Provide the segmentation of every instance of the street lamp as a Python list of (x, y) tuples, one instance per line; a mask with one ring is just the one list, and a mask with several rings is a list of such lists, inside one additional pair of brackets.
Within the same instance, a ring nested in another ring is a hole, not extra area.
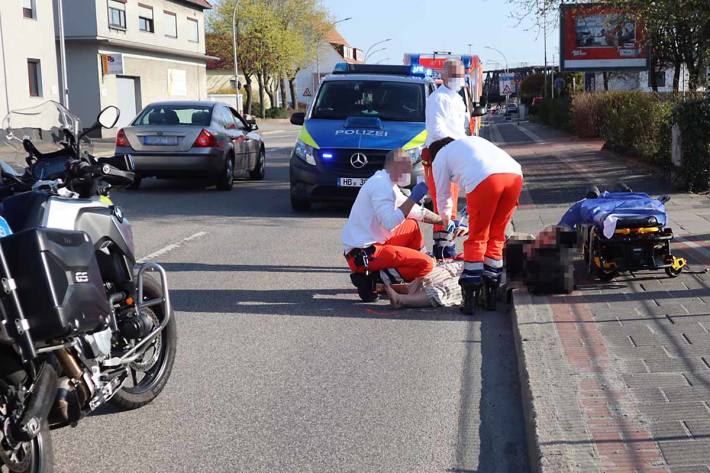
[(366, 64), (368, 59), (368, 58), (378, 53), (386, 50), (388, 48), (384, 47), (375, 50), (368, 54), (367, 53), (364, 60)]
[(374, 43), (366, 50), (365, 55), (365, 62), (366, 62), (370, 52), (372, 49), (374, 47), (380, 44), (391, 41), (392, 39), (393, 38), (388, 38)]
[(235, 4), (233, 12), (232, 26), (233, 32), (233, 56), (234, 66), (235, 88), (235, 106), (238, 112), (242, 112), (239, 106), (239, 84), (238, 69), (237, 46), (237, 32), (236, 17), (237, 11), (239, 4), (239, 0), (235, 0)]
[(469, 56), (472, 56), (472, 43), (468, 43), (469, 52)]
[(347, 21), (352, 19), (352, 17), (349, 17), (333, 22), (333, 26), (334, 25), (341, 22)]
[(485, 46), (486, 49), (489, 49), (494, 51), (501, 55), (503, 57), (505, 64), (505, 69), (506, 75), (508, 72), (508, 62), (507, 58), (503, 53), (503, 52), (496, 48), (494, 48), (489, 46)]
[(375, 63), (376, 64), (380, 64), (391, 59), (392, 58), (388, 57), (383, 59), (382, 59)]

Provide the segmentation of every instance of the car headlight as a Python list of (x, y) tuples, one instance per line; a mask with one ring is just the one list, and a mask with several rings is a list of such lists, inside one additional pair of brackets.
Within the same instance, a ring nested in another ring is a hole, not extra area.
[(407, 153), (410, 157), (412, 164), (416, 164), (420, 162), (421, 160), (421, 156), (423, 148), (423, 146), (419, 146), (406, 150)]
[(316, 165), (314, 154), (314, 148), (311, 146), (306, 144), (302, 141), (298, 140), (296, 143), (294, 150), (294, 154), (299, 158), (311, 165)]

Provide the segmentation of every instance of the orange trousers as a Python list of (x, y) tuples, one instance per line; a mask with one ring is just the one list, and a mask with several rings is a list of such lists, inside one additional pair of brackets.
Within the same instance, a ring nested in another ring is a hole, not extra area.
[[(425, 176), (425, 180), (432, 200), (433, 211), (438, 214), (438, 207), (436, 197), (436, 188), (433, 173), (431, 156), (427, 147), (422, 152), (423, 167)], [(450, 193), (453, 203), (452, 214), (451, 219), (456, 219), (457, 214), (458, 194), (458, 185), (451, 183)], [(445, 232), (446, 228), (441, 225), (434, 225), (433, 230), (434, 233), (441, 232)]]
[[(384, 244), (374, 244), (374, 252), (369, 258), (367, 270), (378, 271), (386, 269), (395, 269), (404, 280), (410, 281), (428, 274), (433, 270), (434, 262), (430, 256), (420, 251), (424, 244), (424, 240), (418, 222), (412, 219), (407, 219), (396, 228), (391, 236)], [(365, 268), (356, 266), (353, 256), (347, 255), (346, 259), (352, 272), (364, 272)]]
[(515, 208), (518, 204), (523, 182), (522, 176), (515, 174), (503, 173), (490, 175), (471, 192), (467, 194), (467, 206), (469, 218), (469, 237), (464, 243), (464, 261), (469, 262), (483, 262), (484, 258), (496, 261), (502, 261), (505, 238), (505, 230), (513, 215)]

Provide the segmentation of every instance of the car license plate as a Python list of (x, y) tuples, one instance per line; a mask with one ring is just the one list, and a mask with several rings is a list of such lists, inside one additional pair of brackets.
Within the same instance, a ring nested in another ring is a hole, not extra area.
[(143, 145), (164, 146), (174, 146), (178, 144), (178, 136), (163, 136), (157, 135), (155, 136), (143, 136)]
[(349, 178), (346, 177), (342, 178), (338, 178), (338, 187), (362, 187), (367, 180), (367, 178)]

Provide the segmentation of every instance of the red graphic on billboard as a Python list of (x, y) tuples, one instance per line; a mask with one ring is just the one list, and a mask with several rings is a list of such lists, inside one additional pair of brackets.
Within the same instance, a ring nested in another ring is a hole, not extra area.
[(566, 4), (561, 6), (561, 25), (560, 29), (561, 67), (562, 71), (587, 71), (633, 69), (646, 69), (648, 65), (646, 46), (646, 34), (644, 24), (632, 13), (622, 8), (598, 4)]

